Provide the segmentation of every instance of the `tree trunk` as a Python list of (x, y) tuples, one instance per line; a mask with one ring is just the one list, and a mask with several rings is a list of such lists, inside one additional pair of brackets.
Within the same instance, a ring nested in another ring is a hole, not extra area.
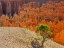
[(44, 35), (43, 38), (42, 45), (43, 45), (46, 39)]

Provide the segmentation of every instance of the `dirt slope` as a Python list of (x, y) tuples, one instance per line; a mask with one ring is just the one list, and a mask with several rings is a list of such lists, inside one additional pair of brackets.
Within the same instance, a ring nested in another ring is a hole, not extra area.
[[(37, 38), (36, 34), (33, 32), (28, 31), (30, 30), (21, 29), (21, 28), (7, 27), (0, 27), (0, 48), (34, 48), (31, 46), (31, 42), (33, 38)], [(43, 48), (51, 48), (49, 47), (54, 48), (59, 48), (60, 45), (60, 48), (64, 48), (64, 46), (61, 45), (53, 42), (54, 41), (48, 41), (44, 43), (44, 45), (45, 47)], [(55, 47), (56, 44), (58, 47)], [(50, 43), (50, 44), (49, 45), (49, 43)], [(55, 45), (52, 45), (53, 44)]]

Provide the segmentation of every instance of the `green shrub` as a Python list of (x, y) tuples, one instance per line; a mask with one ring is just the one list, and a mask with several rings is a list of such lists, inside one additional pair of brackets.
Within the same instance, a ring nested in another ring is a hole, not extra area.
[(46, 40), (47, 36), (52, 35), (52, 31), (51, 33), (50, 28), (48, 25), (44, 24), (41, 24), (37, 26), (36, 29), (36, 33), (40, 33), (40, 34), (43, 38), (42, 45)]

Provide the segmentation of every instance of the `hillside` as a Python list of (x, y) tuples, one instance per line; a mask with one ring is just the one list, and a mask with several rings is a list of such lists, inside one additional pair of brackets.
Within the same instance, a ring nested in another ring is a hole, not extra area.
[[(33, 43), (31, 42), (35, 39), (33, 38), (37, 38), (36, 34), (35, 33), (28, 30), (23, 29), (23, 28), (9, 27), (0, 27), (0, 48), (33, 48), (31, 43)], [(44, 48), (64, 48), (64, 46), (61, 45), (54, 42), (50, 40), (46, 41), (44, 44)], [(32, 39), (31, 40), (31, 38), (32, 38)], [(39, 43), (40, 43), (40, 42), (39, 41)]]

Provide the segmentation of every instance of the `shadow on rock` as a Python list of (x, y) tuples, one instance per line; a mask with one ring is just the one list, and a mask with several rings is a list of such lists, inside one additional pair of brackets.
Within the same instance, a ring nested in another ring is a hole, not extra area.
[(43, 48), (43, 46), (39, 44), (40, 43), (36, 40), (38, 39), (36, 39), (32, 41), (31, 44), (33, 48)]

